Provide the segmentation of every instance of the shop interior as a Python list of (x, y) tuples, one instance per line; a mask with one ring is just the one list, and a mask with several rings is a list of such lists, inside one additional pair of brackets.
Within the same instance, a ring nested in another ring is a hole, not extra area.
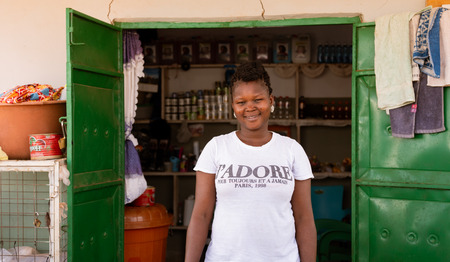
[[(237, 122), (232, 115), (227, 80), (234, 67), (246, 59), (260, 59), (269, 73), (277, 106), (273, 117), (269, 123), (271, 130), (287, 135), (299, 141), (310, 158), (315, 175), (312, 186), (337, 185), (343, 186), (342, 209), (349, 210), (351, 205), (351, 107), (351, 61), (352, 25), (310, 25), (298, 26), (241, 28), (138, 29), (145, 57), (145, 77), (140, 79), (137, 110), (133, 133), (140, 143), (138, 150), (141, 158), (141, 163), (148, 185), (155, 188), (155, 202), (160, 203), (174, 216), (167, 241), (167, 261), (183, 261), (186, 231), (195, 190), (195, 174), (192, 169), (199, 154), (206, 143), (214, 136), (230, 132), (239, 128)], [(299, 42), (306, 47), (306, 57), (296, 58), (294, 48)], [(277, 48), (283, 44), (287, 47), (288, 57), (283, 59), (277, 55)], [(229, 50), (227, 59), (220, 56), (220, 48), (224, 44)], [(242, 45), (247, 51), (244, 58), (238, 52)], [(261, 45), (268, 50), (262, 56), (259, 51)], [(219, 107), (216, 103), (218, 94), (223, 104)], [(203, 51), (205, 46), (211, 51), (205, 55)], [(344, 51), (350, 49), (349, 55)]]

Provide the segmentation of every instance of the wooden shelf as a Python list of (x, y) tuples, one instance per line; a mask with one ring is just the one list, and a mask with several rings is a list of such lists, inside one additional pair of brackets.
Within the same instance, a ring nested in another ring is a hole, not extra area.
[[(263, 66), (266, 68), (287, 67), (285, 66), (295, 66), (297, 67), (307, 65), (320, 65), (317, 63), (263, 63)], [(238, 66), (241, 64), (237, 63), (223, 64), (217, 63), (219, 64), (191, 64), (190, 68), (193, 69), (198, 68), (202, 69), (209, 68), (223, 68), (226, 66)], [(174, 69), (181, 69), (181, 65), (179, 64), (172, 64), (170, 65), (147, 65), (143, 67), (148, 68), (155, 68)], [(334, 65), (346, 65), (351, 66), (351, 64), (331, 64)], [(329, 64), (325, 64), (326, 67)]]
[(326, 119), (312, 118), (308, 118), (306, 119), (302, 119), (298, 120), (299, 126), (320, 126), (339, 127), (350, 126), (351, 124), (351, 120), (349, 119)]
[(147, 171), (143, 172), (144, 176), (195, 176), (196, 172), (158, 172)]
[(180, 225), (177, 225), (173, 226), (168, 227), (173, 230), (187, 230), (187, 228), (189, 227)]
[[(205, 124), (218, 124), (223, 123), (233, 125), (237, 125), (237, 120), (233, 119), (224, 119), (218, 120), (220, 119), (215, 119), (213, 120), (186, 120), (188, 124), (196, 124), (200, 123)], [(151, 121), (148, 119), (138, 119), (137, 121), (136, 119), (134, 124), (149, 124)], [(183, 120), (168, 120), (166, 121), (170, 124), (179, 124), (183, 123)]]
[[(270, 125), (295, 126), (321, 126), (338, 127), (351, 126), (351, 120), (349, 119), (344, 120), (338, 119), (321, 119), (309, 118), (307, 119), (270, 119), (269, 122)], [(186, 120), (188, 124), (195, 124), (197, 123), (210, 124), (227, 123), (233, 125), (237, 125), (237, 120), (233, 119), (223, 119), (221, 120)], [(149, 124), (151, 120), (136, 120), (134, 124)], [(169, 120), (166, 122), (175, 124), (178, 123), (180, 124), (184, 121), (180, 120)]]
[(346, 178), (350, 178), (351, 176), (351, 172), (342, 172), (338, 173), (328, 172), (315, 172), (314, 175), (314, 179), (334, 178), (342, 179)]
[[(351, 177), (351, 172), (342, 172), (338, 173), (328, 172), (315, 172), (314, 175), (314, 179), (333, 178), (347, 178)], [(195, 176), (197, 172), (144, 172), (144, 176), (191, 176)]]

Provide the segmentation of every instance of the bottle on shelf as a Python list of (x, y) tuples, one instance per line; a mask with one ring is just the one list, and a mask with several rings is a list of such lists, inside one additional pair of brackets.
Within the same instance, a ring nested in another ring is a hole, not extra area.
[(290, 100), (288, 96), (287, 95), (284, 99), (283, 104), (284, 102), (284, 117), (285, 119), (289, 119), (291, 118), (290, 111), (291, 103), (290, 105)]
[(331, 101), (329, 109), (329, 113), (330, 119), (336, 119), (336, 106), (334, 101)]
[(299, 117), (300, 119), (304, 119), (305, 117), (305, 101), (304, 96), (301, 96), (299, 100)]
[(222, 89), (223, 95), (223, 101), (224, 107), (223, 105), (224, 112), (223, 110), (224, 118), (225, 119), (229, 119), (229, 105), (230, 101), (229, 96), (229, 89), (228, 85), (226, 81), (223, 81), (223, 86), (222, 84), (223, 90)]
[(336, 47), (336, 63), (343, 63), (343, 55), (344, 57), (343, 51), (343, 47), (341, 43), (338, 43)]
[(336, 118), (339, 119), (344, 119), (343, 112), (343, 106), (342, 101), (338, 101), (338, 103), (336, 107)]
[(350, 106), (348, 101), (345, 101), (343, 109), (343, 113), (344, 119), (350, 119), (351, 117), (351, 113)]
[(329, 46), (329, 63), (336, 63), (336, 46), (334, 43)]
[(205, 118), (205, 110), (204, 95), (202, 90), (198, 90), (197, 93), (197, 104), (198, 110), (197, 119), (200, 120), (204, 120)]
[(323, 52), (324, 52), (323, 49), (323, 45), (321, 44), (319, 44), (317, 50), (317, 63), (324, 63)]
[(194, 90), (192, 90), (191, 93), (191, 113), (189, 119), (190, 120), (197, 120), (198, 112), (198, 101), (197, 96)]
[(324, 101), (324, 103), (322, 107), (322, 114), (324, 119), (328, 119), (330, 118), (329, 113), (329, 108), (328, 101)]
[(179, 95), (178, 96), (178, 101), (177, 99), (178, 105), (178, 120), (184, 120), (186, 119), (185, 108), (185, 100), (183, 94)]
[(277, 118), (282, 119), (283, 117), (283, 110), (284, 106), (283, 99), (280, 95), (278, 98), (277, 105), (277, 109), (278, 113), (277, 114)]
[(205, 108), (205, 119), (208, 120), (212, 119), (212, 97), (210, 91), (211, 90), (205, 90), (204, 100)]
[(325, 43), (325, 44), (323, 48), (323, 63), (330, 63), (330, 48), (328, 43)]
[(217, 108), (217, 118), (215, 119), (222, 119), (224, 118), (223, 100), (222, 90), (221, 83), (220, 81), (216, 81), (215, 85)]

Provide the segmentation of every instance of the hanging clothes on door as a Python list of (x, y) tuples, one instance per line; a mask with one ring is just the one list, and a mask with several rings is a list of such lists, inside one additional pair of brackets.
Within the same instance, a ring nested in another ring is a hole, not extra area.
[(376, 89), (378, 100), (378, 108), (384, 110), (397, 108), (414, 102), (414, 92), (412, 86), (412, 77), (410, 53), (409, 40), (409, 21), (414, 16), (415, 12), (402, 12), (404, 13), (383, 16), (375, 20), (375, 63)]
[(421, 72), (419, 81), (415, 81), (413, 85), (417, 102), (402, 107), (390, 110), (389, 111), (391, 126), (392, 136), (403, 138), (414, 138), (415, 134), (419, 134), (436, 133), (445, 131), (444, 121), (443, 92), (443, 87), (431, 87), (427, 85), (427, 75)]
[(442, 12), (448, 9), (445, 8), (438, 7), (422, 12), (420, 19), (414, 47), (413, 57), (413, 61), (419, 65), (421, 71), (426, 74), (435, 77), (440, 77), (440, 54), (439, 37), (440, 21)]
[(440, 32), (439, 36), (440, 50), (440, 76), (439, 78), (428, 76), (428, 86), (435, 86), (439, 87), (444, 86), (450, 86), (450, 11), (447, 10), (442, 13), (440, 21)]
[(124, 102), (125, 124), (125, 154), (125, 204), (130, 203), (141, 195), (147, 189), (147, 183), (142, 172), (140, 160), (137, 152), (135, 148), (138, 144), (137, 140), (131, 133), (136, 114), (139, 78), (144, 76), (144, 57), (138, 33), (134, 31), (124, 31), (123, 36), (123, 49), (124, 59), (123, 63), (124, 79)]

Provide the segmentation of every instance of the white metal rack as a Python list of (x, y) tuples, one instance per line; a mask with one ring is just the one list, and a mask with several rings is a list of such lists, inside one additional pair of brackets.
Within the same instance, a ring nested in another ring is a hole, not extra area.
[[(66, 215), (67, 211), (66, 198), (66, 187), (60, 180), (60, 167), (65, 164), (66, 159), (57, 159), (53, 160), (14, 160), (0, 161), (0, 261), (19, 261), (26, 261), (31, 258), (31, 261), (39, 261), (43, 259), (42, 255), (32, 254), (19, 254), (23, 246), (30, 246), (38, 251), (48, 244), (48, 258), (42, 261), (51, 261), (55, 262), (66, 261), (67, 241), (67, 230)], [(6, 257), (5, 252), (8, 248), (13, 251), (13, 257)], [(48, 239), (42, 238), (48, 234)], [(49, 175), (47, 180), (44, 173)]]

